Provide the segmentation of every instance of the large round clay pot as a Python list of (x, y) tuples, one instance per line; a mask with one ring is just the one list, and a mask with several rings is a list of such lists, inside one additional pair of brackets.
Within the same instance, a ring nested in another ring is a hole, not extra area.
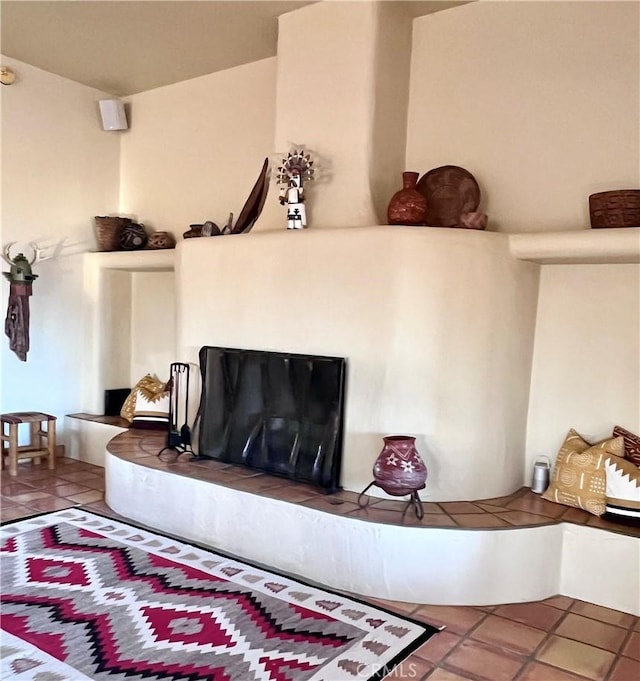
[(414, 437), (402, 435), (384, 436), (384, 446), (375, 463), (373, 471), (375, 483), (387, 493), (393, 496), (404, 496), (425, 487), (427, 476), (427, 468), (416, 450)]
[(424, 225), (427, 211), (427, 201), (423, 194), (417, 190), (416, 185), (419, 175), (417, 172), (407, 171), (403, 173), (403, 188), (394, 194), (391, 199), (388, 206), (387, 213), (388, 223), (392, 225)]

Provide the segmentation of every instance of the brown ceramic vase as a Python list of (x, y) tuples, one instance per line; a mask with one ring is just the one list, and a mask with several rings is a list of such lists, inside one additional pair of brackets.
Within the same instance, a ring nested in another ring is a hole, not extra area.
[(427, 202), (425, 197), (417, 190), (416, 185), (420, 174), (416, 172), (407, 171), (403, 173), (403, 188), (394, 194), (391, 199), (388, 206), (387, 213), (388, 223), (392, 225), (424, 225), (427, 211)]
[(427, 469), (415, 447), (415, 438), (410, 436), (395, 435), (383, 437), (384, 446), (374, 465), (373, 473), (376, 485), (392, 496), (402, 496), (411, 494), (416, 491), (425, 487), (427, 476)]

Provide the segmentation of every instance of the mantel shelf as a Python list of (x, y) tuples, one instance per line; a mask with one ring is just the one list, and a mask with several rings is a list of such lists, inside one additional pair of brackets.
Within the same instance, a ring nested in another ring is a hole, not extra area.
[(85, 256), (91, 264), (99, 269), (116, 269), (130, 271), (169, 271), (175, 268), (175, 249), (150, 249), (148, 250), (127, 251), (95, 252), (87, 253)]
[(640, 228), (603, 229), (588, 229), (562, 232), (514, 234), (509, 235), (509, 245), (511, 254), (518, 259), (544, 264), (609, 264), (640, 263)]
[[(543, 264), (619, 264), (640, 263), (640, 227), (612, 229), (582, 229), (559, 232), (543, 232), (512, 234), (491, 232), (480, 233), (457, 229), (445, 230), (434, 230), (433, 234), (437, 239), (449, 236), (458, 239), (466, 234), (472, 238), (472, 233), (478, 238), (482, 235), (491, 238), (508, 240), (510, 254), (517, 259)], [(103, 269), (118, 269), (132, 271), (152, 271), (173, 270), (175, 266), (176, 250), (171, 249), (157, 250), (97, 252), (86, 254), (94, 266)], [(319, 238), (322, 233), (335, 237), (336, 232), (343, 232), (393, 229), (394, 231), (424, 229), (407, 227), (373, 226), (369, 227), (334, 229), (317, 228), (306, 231), (304, 236)], [(258, 232), (241, 236), (243, 238), (286, 238), (283, 230)]]

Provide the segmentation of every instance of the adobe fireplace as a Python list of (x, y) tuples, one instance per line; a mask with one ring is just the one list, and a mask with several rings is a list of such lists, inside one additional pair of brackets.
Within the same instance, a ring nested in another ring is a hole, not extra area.
[(201, 398), (196, 421), (197, 456), (241, 465), (299, 481), (312, 483), (328, 493), (335, 492), (339, 487), (342, 450), (343, 412), (346, 370), (346, 363), (343, 358), (205, 346), (200, 349), (199, 361), (202, 378)]

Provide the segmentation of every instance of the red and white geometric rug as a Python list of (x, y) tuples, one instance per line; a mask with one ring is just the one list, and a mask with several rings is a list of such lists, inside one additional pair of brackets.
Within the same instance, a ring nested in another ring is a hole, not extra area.
[(252, 681), (328, 681), (381, 679), (437, 629), (168, 537), (78, 509), (69, 509), (5, 524), (0, 528), (1, 588), (1, 678), (35, 681), (78, 681), (86, 679)]

